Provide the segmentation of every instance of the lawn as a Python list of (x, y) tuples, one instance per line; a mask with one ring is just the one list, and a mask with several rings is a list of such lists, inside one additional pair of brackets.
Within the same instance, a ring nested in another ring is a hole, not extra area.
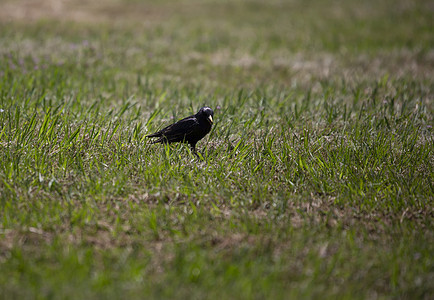
[[(93, 1), (4, 0), (0, 15), (0, 299), (434, 299), (434, 150), (433, 127), (434, 81), (434, 7), (431, 1), (418, 0), (226, 1), (153, 1), (119, 0)], [(206, 106), (214, 108), (214, 124), (211, 132), (197, 145), (201, 160), (191, 153), (187, 144), (152, 145), (145, 136)]]

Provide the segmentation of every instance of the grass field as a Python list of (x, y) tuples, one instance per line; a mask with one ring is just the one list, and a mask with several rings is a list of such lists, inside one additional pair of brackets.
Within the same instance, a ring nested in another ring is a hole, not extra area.
[[(434, 74), (434, 5), (429, 0), (216, 1), (148, 1), (120, 0), (94, 1), (4, 0), (0, 14), (0, 299), (217, 299), (433, 299), (434, 295), (434, 153), (433, 126)], [(213, 130), (197, 147), (204, 160), (197, 159), (186, 145), (150, 145), (146, 135), (198, 110), (206, 104), (215, 110)]]

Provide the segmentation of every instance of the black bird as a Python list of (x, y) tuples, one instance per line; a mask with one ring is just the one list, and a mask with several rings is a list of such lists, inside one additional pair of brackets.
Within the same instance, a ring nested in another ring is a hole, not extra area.
[(185, 142), (189, 143), (193, 153), (197, 155), (195, 145), (196, 147), (197, 142), (210, 132), (213, 122), (213, 110), (208, 107), (203, 107), (194, 115), (192, 115), (181, 120), (180, 120), (173, 124), (168, 126), (157, 132), (147, 136), (149, 138), (157, 137), (158, 139), (152, 142), (152, 144), (159, 143), (164, 143)]

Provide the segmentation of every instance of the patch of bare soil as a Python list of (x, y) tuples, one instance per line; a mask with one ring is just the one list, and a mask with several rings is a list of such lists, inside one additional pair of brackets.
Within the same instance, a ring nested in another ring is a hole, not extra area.
[(17, 21), (32, 22), (45, 19), (73, 21), (90, 23), (95, 22), (131, 20), (143, 21), (144, 22), (164, 16), (165, 10), (158, 9), (155, 5), (144, 4), (124, 3), (115, 0), (97, 1), (71, 0), (9, 0), (2, 3), (0, 13), (0, 21)]

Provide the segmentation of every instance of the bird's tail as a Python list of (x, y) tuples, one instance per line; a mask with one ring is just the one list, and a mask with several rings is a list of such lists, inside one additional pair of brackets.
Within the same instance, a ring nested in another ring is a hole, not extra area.
[(165, 138), (160, 135), (152, 134), (153, 135), (149, 135), (145, 137), (150, 138), (158, 137), (158, 139), (151, 141), (150, 140), (150, 144), (164, 143), (167, 142)]
[(164, 143), (165, 141), (161, 138), (150, 142), (150, 144)]
[(157, 132), (146, 136), (147, 138), (160, 137), (161, 137), (161, 133)]

